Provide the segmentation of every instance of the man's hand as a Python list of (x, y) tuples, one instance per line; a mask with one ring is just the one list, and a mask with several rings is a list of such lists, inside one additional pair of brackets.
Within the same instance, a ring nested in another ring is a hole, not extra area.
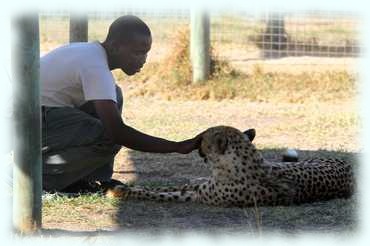
[(194, 138), (179, 142), (178, 141), (178, 146), (176, 152), (183, 154), (187, 154), (193, 151), (194, 150), (199, 148), (201, 143), (203, 132), (194, 137)]

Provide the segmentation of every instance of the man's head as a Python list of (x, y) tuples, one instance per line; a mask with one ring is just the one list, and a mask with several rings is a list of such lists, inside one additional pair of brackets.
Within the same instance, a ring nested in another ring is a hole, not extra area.
[(132, 75), (140, 71), (141, 67), (145, 64), (147, 55), (151, 47), (152, 42), (150, 29), (148, 27), (142, 20), (135, 16), (129, 15), (117, 18), (110, 26), (106, 39), (102, 44), (106, 51), (108, 56), (109, 67), (111, 70), (119, 68), (123, 70), (127, 75)]

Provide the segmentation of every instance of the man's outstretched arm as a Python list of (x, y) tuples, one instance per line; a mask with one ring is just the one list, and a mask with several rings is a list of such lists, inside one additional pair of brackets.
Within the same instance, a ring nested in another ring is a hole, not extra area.
[(96, 111), (104, 126), (106, 135), (116, 144), (122, 145), (128, 148), (144, 152), (161, 153), (169, 153), (174, 152), (186, 154), (199, 147), (201, 139), (201, 133), (194, 138), (179, 142), (171, 141), (164, 139), (151, 136), (141, 132), (125, 124), (122, 119), (117, 108), (116, 103), (110, 100), (95, 100), (94, 103)]

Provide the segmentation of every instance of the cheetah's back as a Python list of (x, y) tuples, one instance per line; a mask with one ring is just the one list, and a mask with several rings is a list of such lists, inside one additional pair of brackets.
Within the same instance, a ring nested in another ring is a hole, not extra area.
[(352, 166), (348, 163), (342, 160), (336, 159), (311, 159), (293, 163), (280, 163), (272, 164), (269, 171), (270, 174), (279, 180), (279, 178), (288, 178), (291, 182), (290, 188), (294, 190), (294, 194), (293, 202), (295, 203), (310, 202), (320, 200), (326, 200), (334, 198), (341, 198), (348, 197), (353, 193), (354, 183)]

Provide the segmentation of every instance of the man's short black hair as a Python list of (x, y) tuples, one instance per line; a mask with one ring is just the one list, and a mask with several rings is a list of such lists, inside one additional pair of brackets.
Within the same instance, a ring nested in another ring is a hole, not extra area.
[(126, 16), (122, 16), (117, 19), (110, 25), (107, 37), (106, 36), (106, 41), (130, 41), (132, 37), (136, 34), (146, 35), (147, 36), (151, 36), (151, 33), (149, 28), (141, 19), (136, 16), (130, 15), (124, 15)]

